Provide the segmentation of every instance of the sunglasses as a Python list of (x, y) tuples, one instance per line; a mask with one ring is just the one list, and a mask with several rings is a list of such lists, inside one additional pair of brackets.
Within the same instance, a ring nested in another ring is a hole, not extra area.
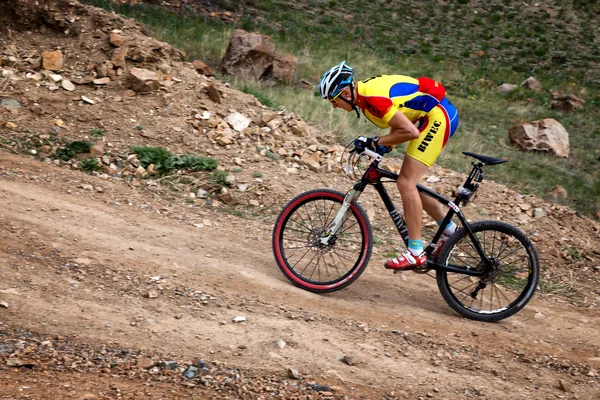
[(340, 91), (337, 95), (328, 99), (331, 104), (335, 104), (338, 98), (341, 95), (342, 91)]

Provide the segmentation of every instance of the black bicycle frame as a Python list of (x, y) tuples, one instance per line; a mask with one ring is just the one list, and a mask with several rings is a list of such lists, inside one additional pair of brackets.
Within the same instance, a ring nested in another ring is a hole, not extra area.
[[(355, 185), (353, 189), (363, 192), (367, 185), (372, 184), (379, 194), (403, 241), (408, 245), (408, 232), (404, 218), (398, 212), (386, 190), (381, 179), (386, 177), (395, 183), (400, 175), (378, 168), (378, 161), (373, 161), (361, 178)], [(433, 198), (445, 206), (449, 208), (448, 212), (425, 251), (428, 256), (432, 253), (443, 232), (444, 228), (452, 219), (456, 215), (467, 232), (477, 252), (484, 261), (488, 259), (479, 241), (472, 231), (469, 224), (458, 205), (462, 201), (466, 204), (470, 196), (461, 191), (453, 202), (421, 184), (417, 184), (417, 190)], [(491, 268), (491, 263), (487, 261), (483, 270), (475, 270), (467, 269), (463, 266), (450, 265), (444, 265), (428, 260), (427, 265), (434, 269), (474, 276), (482, 276), (488, 273)], [(463, 187), (473, 191), (478, 187), (473, 181), (481, 182), (482, 177), (481, 164), (475, 164)]]

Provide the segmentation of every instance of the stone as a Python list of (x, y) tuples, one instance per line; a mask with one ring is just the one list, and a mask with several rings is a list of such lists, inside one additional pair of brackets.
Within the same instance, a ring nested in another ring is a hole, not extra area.
[(147, 294), (147, 298), (152, 299), (157, 298), (158, 296), (158, 292), (154, 290), (149, 290)]
[(505, 83), (497, 87), (497, 89), (501, 92), (504, 93), (508, 93), (518, 88), (518, 86), (514, 84), (506, 83)]
[(4, 126), (8, 129), (13, 130), (14, 130), (18, 127), (17, 126), (15, 123), (11, 122), (6, 122)]
[(201, 60), (194, 60), (192, 63), (197, 72), (198, 72), (203, 75), (208, 76), (214, 75), (213, 74), (213, 70)]
[(430, 175), (426, 180), (426, 182), (431, 183), (435, 183), (440, 182), (440, 178), (437, 177), (433, 175)]
[(302, 378), (302, 377), (297, 369), (291, 367), (287, 369), (287, 374), (290, 379), (301, 380)]
[(3, 301), (0, 301), (0, 308), (7, 308), (9, 307), (7, 302)]
[(236, 323), (246, 322), (246, 317), (242, 316), (238, 316), (234, 318), (233, 317), (233, 322)]
[(220, 69), (226, 74), (239, 76), (246, 79), (260, 79), (270, 69), (275, 58), (275, 48), (269, 36), (252, 33), (237, 29), (233, 31), (228, 47), (221, 63)]
[(102, 78), (94, 79), (93, 81), (94, 85), (99, 85), (97, 86), (104, 85), (105, 85), (111, 82), (111, 79), (108, 77), (104, 77)]
[(302, 156), (300, 160), (300, 164), (304, 165), (312, 171), (314, 172), (318, 172), (320, 170), (320, 166), (319, 157), (318, 153), (314, 153), (311, 155), (306, 152), (302, 155)]
[(63, 88), (64, 89), (68, 91), (74, 91), (75, 89), (75, 85), (71, 82), (68, 80), (62, 80), (61, 85)]
[(147, 173), (151, 176), (155, 176), (159, 173), (156, 171), (156, 167), (155, 164), (149, 164), (147, 168)]
[(47, 70), (53, 71), (57, 71), (62, 70), (64, 61), (62, 53), (59, 49), (55, 51), (51, 52), (46, 51), (42, 53), (42, 67)]
[[(107, 62), (103, 62), (101, 63), (97, 63), (95, 66), (96, 73), (98, 78), (104, 78), (108, 76), (108, 72), (109, 66)], [(110, 65), (111, 70), (112, 69), (112, 65)]]
[(231, 127), (233, 129), (238, 132), (241, 132), (249, 126), (251, 120), (239, 112), (235, 112), (227, 116), (225, 120)]
[(82, 95), (81, 98), (85, 103), (92, 104), (92, 105), (96, 103), (95, 102), (87, 97)]
[[(118, 67), (125, 68), (126, 66), (126, 59), (128, 51), (127, 47), (121, 47), (123, 48), (118, 48), (114, 51), (113, 56), (111, 59), (111, 63), (114, 67)], [(110, 74), (110, 69), (106, 72)]]
[(104, 142), (100, 142), (96, 143), (90, 147), (90, 155), (93, 157), (102, 157), (104, 154)]
[(559, 122), (550, 118), (545, 119), (522, 124), (512, 128), (509, 131), (510, 143), (524, 150), (533, 151), (547, 152), (559, 157), (564, 158), (568, 158), (570, 150), (569, 143), (569, 134)]
[(198, 369), (194, 366), (188, 366), (182, 374), (183, 377), (188, 379), (192, 379), (198, 376)]
[(272, 70), (271, 74), (274, 79), (279, 80), (286, 82), (291, 82), (295, 79), (298, 62), (297, 58), (289, 54), (284, 54), (275, 56), (272, 66)]
[(126, 84), (137, 93), (148, 93), (156, 90), (160, 87), (158, 75), (155, 72), (140, 68), (131, 68), (127, 73), (125, 77)]
[(533, 213), (533, 217), (536, 218), (545, 217), (547, 214), (545, 209), (540, 207), (536, 208), (534, 208)]
[(529, 89), (538, 91), (542, 89), (542, 84), (533, 77), (530, 77), (521, 83), (521, 87), (522, 86)]
[(350, 366), (354, 365), (354, 361), (353, 357), (348, 355), (344, 355), (344, 357), (342, 359), (343, 362)]
[(148, 369), (152, 368), (156, 364), (152, 360), (146, 357), (139, 357), (137, 361), (137, 365), (139, 368)]
[(239, 204), (239, 200), (228, 190), (224, 188), (219, 196), (219, 200), (228, 205), (235, 205)]
[(222, 104), (222, 97), (220, 92), (218, 88), (217, 89), (215, 85), (211, 85), (207, 87), (207, 93), (210, 99), (214, 102), (218, 104)]
[(291, 126), (291, 130), (294, 135), (302, 137), (308, 136), (310, 128), (308, 124), (305, 122), (301, 120), (300, 120), (295, 123), (296, 124)]
[(136, 170), (134, 176), (136, 177), (134, 178), (140, 179), (144, 178), (146, 175), (146, 170), (141, 166), (139, 166)]
[(108, 37), (110, 43), (113, 45), (117, 47), (121, 47), (122, 46), (124, 42), (123, 38), (120, 34), (115, 32), (111, 32)]
[(286, 343), (283, 339), (279, 339), (276, 341), (276, 345), (281, 349), (285, 348), (286, 344)]
[(0, 107), (3, 107), (9, 109), (15, 110), (20, 109), (21, 105), (17, 100), (10, 98), (7, 98), (0, 100)]
[(552, 92), (552, 98), (553, 100), (551, 104), (551, 108), (555, 110), (561, 111), (572, 112), (579, 111), (583, 109), (584, 100), (581, 99), (571, 94), (564, 94), (557, 92)]
[(231, 144), (233, 143), (232, 139), (226, 136), (221, 136), (216, 139), (216, 140), (218, 144), (222, 146), (226, 146)]

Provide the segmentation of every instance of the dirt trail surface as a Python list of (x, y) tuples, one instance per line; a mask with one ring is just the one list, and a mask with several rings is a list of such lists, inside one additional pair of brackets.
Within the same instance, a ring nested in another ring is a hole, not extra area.
[[(270, 226), (230, 216), (215, 217), (213, 227), (198, 228), (140, 208), (114, 203), (114, 198), (137, 199), (134, 189), (104, 181), (100, 182), (111, 196), (74, 188), (78, 173), (3, 153), (0, 174), (0, 252), (1, 296), (9, 307), (0, 309), (2, 325), (0, 379), (4, 398), (81, 398), (83, 394), (115, 399), (118, 390), (123, 398), (136, 398), (143, 387), (151, 397), (239, 398), (259, 382), (264, 382), (254, 398), (277, 397), (276, 392), (311, 392), (309, 382), (327, 387), (325, 395), (374, 398), (479, 398), (502, 399), (525, 398), (596, 398), (600, 392), (597, 370), (600, 365), (600, 311), (535, 299), (520, 314), (501, 323), (485, 324), (464, 320), (452, 312), (444, 302), (431, 278), (414, 274), (395, 276), (380, 267), (381, 261), (375, 258), (363, 276), (346, 290), (326, 296), (308, 293), (290, 285), (275, 267), (270, 247)], [(188, 379), (141, 368), (143, 356), (155, 361), (176, 360), (182, 366), (202, 358), (216, 369), (212, 380)], [(230, 385), (217, 386), (218, 374), (229, 374)], [(27, 365), (32, 358), (33, 369), (9, 367), (11, 361)], [(243, 323), (232, 322), (238, 315), (247, 318)], [(116, 355), (120, 357), (115, 366), (108, 361)], [(264, 383), (265, 376), (271, 376), (276, 383)], [(266, 386), (275, 392), (259, 392)], [(300, 380), (287, 378), (295, 372)]]

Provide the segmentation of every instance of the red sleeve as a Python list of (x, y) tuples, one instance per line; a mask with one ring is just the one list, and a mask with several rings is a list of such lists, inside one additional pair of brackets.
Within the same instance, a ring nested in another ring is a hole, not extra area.
[(383, 119), (383, 118), (393, 105), (393, 103), (391, 99), (387, 97), (373, 96), (365, 96), (365, 109), (374, 116), (378, 118)]

